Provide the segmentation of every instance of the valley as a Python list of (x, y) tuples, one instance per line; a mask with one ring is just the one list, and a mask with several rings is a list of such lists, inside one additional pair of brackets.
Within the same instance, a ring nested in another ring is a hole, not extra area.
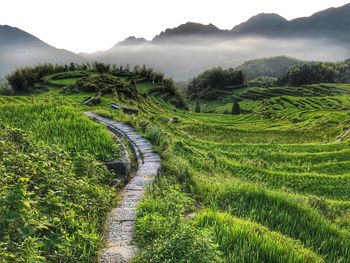
[[(158, 72), (158, 80), (154, 81), (155, 72), (146, 67), (120, 68), (97, 63), (89, 69), (82, 68), (56, 73), (44, 74), (27, 94), (0, 97), (1, 147), (0, 155), (1, 187), (2, 217), (1, 258), (7, 263), (13, 257), (24, 261), (73, 262), (94, 262), (103, 247), (103, 225), (110, 210), (117, 205), (116, 195), (125, 183), (119, 175), (105, 169), (101, 163), (116, 159), (121, 153), (120, 148), (106, 128), (87, 118), (84, 113), (89, 111), (109, 119), (124, 123), (132, 127), (153, 145), (153, 150), (160, 155), (162, 169), (154, 184), (149, 187), (137, 208), (137, 218), (134, 225), (133, 242), (140, 249), (132, 262), (350, 262), (350, 176), (349, 138), (350, 84), (324, 83), (298, 86), (262, 86), (246, 85), (236, 88), (217, 90), (218, 97), (211, 101), (199, 98), (184, 102), (170, 81)], [(95, 105), (87, 106), (80, 104), (96, 94), (102, 95)], [(233, 100), (239, 103), (240, 113), (231, 114)], [(123, 108), (135, 110), (131, 114)], [(13, 170), (14, 165), (24, 170)], [(112, 103), (121, 109), (111, 108)]]

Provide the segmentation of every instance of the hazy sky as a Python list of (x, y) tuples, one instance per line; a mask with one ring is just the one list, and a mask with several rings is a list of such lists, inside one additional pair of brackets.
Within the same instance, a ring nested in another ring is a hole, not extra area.
[(64, 0), (57, 1), (49, 0), (1, 0), (0, 17), (0, 25), (6, 24), (20, 28), (38, 37), (44, 41), (58, 48), (64, 48), (76, 52), (92, 52), (98, 50), (104, 50), (109, 48), (119, 41), (131, 35), (150, 39), (166, 28), (172, 28), (188, 21), (207, 24), (212, 23), (222, 29), (230, 29), (235, 25), (246, 20), (252, 16), (262, 12), (269, 13), (277, 13), (288, 19), (304, 16), (308, 16), (318, 11), (331, 7), (336, 7), (347, 4), (350, 0), (291, 0), (287, 1), (281, 0), (245, 0), (241, 1), (227, 0), (176, 0), (172, 1), (160, 0)]

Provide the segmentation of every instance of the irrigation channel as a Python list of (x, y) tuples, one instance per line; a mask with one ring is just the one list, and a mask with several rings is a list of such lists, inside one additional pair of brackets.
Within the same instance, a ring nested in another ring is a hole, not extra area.
[(133, 234), (134, 224), (137, 216), (136, 211), (137, 206), (149, 184), (153, 182), (160, 171), (161, 164), (159, 155), (153, 152), (152, 145), (132, 128), (120, 122), (106, 118), (91, 112), (87, 112), (86, 115), (98, 122), (103, 123), (112, 132), (116, 135), (124, 137), (130, 144), (137, 159), (138, 167), (134, 175), (126, 185), (121, 194), (121, 200), (116, 208), (112, 210), (107, 220), (107, 227), (105, 235), (106, 248), (102, 250), (99, 258), (99, 262), (104, 263), (123, 263), (130, 262), (137, 251), (137, 247), (133, 243)]

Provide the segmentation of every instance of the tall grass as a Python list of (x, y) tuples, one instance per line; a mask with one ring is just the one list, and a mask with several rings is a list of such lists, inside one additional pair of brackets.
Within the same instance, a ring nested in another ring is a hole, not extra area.
[(93, 155), (100, 160), (113, 160), (118, 154), (119, 150), (112, 137), (101, 125), (95, 123), (74, 108), (67, 106), (60, 106), (41, 104), (23, 104), (19, 105), (9, 104), (0, 107), (0, 122), (29, 131), (38, 139), (51, 144), (56, 144), (71, 152), (81, 152), (85, 151)]
[[(115, 203), (115, 188), (104, 183), (110, 180), (112, 176), (103, 165), (98, 162), (91, 156), (85, 154), (84, 158), (74, 157), (57, 147), (52, 147), (29, 138), (25, 132), (0, 125), (0, 262), (95, 262), (96, 257), (103, 244), (103, 226), (106, 215)], [(85, 171), (78, 171), (85, 162), (89, 167), (89, 174)]]
[(202, 228), (211, 230), (216, 241), (219, 245), (219, 249), (224, 253), (227, 262), (270, 262), (293, 263), (299, 262), (301, 263), (324, 262), (322, 258), (312, 251), (302, 246), (300, 242), (284, 236), (277, 232), (273, 232), (266, 228), (251, 222), (233, 217), (228, 214), (207, 210), (201, 212), (196, 219), (197, 224)]

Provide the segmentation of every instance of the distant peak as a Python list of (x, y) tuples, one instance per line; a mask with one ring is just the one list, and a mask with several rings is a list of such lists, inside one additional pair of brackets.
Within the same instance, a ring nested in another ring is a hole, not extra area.
[(179, 25), (178, 27), (173, 28), (169, 28), (162, 32), (154, 38), (154, 40), (158, 40), (167, 38), (168, 37), (180, 36), (187, 35), (205, 35), (210, 34), (217, 33), (221, 31), (219, 28), (212, 24), (205, 25), (200, 23), (192, 22), (187, 22), (187, 23)]
[(192, 22), (188, 22), (172, 29), (185, 29), (197, 31), (196, 30), (208, 29), (215, 30), (220, 30), (216, 26), (211, 23), (207, 25), (205, 25), (200, 23)]
[(46, 44), (36, 37), (27, 32), (24, 31), (16, 27), (14, 27), (7, 25), (0, 25), (0, 44), (7, 44), (11, 43), (11, 45), (16, 44), (22, 44), (36, 43), (41, 42), (42, 44)]
[(134, 45), (143, 44), (147, 42), (148, 41), (144, 38), (138, 38), (134, 36), (130, 36), (128, 37), (124, 40), (118, 43), (117, 46), (118, 44), (121, 45)]
[(260, 13), (255, 16), (254, 16), (247, 21), (252, 20), (264, 20), (271, 19), (283, 21), (287, 21), (288, 20), (283, 17), (275, 13)]
[(288, 20), (281, 16), (277, 14), (273, 13), (261, 13), (259, 14), (254, 16), (247, 20), (247, 21), (240, 24), (236, 26), (232, 29), (233, 32), (240, 33), (255, 33), (267, 31), (272, 30), (277, 27), (278, 27), (283, 24), (288, 23)]

